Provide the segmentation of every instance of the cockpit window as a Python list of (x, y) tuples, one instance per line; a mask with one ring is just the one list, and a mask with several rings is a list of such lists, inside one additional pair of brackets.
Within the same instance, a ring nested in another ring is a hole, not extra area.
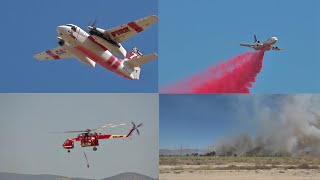
[(66, 26), (71, 27), (71, 29), (75, 32), (77, 29), (77, 27), (71, 24), (66, 24)]
[(76, 31), (76, 27), (75, 26), (71, 26), (71, 29), (74, 31)]

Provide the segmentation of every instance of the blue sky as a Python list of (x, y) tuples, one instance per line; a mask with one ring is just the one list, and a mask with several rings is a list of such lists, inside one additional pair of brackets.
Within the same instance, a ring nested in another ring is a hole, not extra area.
[(279, 52), (266, 52), (264, 59), (264, 63), (263, 68), (251, 90), (252, 93), (296, 93), (307, 92), (316, 93), (320, 92), (320, 84), (318, 78), (320, 75), (320, 57), (318, 52), (320, 38), (319, 34), (320, 30), (320, 26), (318, 22), (318, 18), (320, 14), (320, 1), (316, 0), (310, 0), (306, 1), (300, 0), (285, 1), (271, 0), (267, 1), (245, 0), (238, 1), (232, 0), (179, 0), (175, 1), (165, 0), (159, 1), (159, 15), (160, 19), (159, 26), (159, 86), (161, 87), (176, 81), (205, 70), (210, 66), (214, 65), (224, 60), (227, 60), (250, 49), (237, 45), (240, 43), (249, 43), (253, 42), (253, 35), (256, 34), (259, 39), (263, 41), (272, 36), (278, 37), (278, 41), (277, 46), (287, 49)]
[[(1, 146), (0, 161), (0, 172), (8, 172), (30, 174), (48, 174), (95, 179), (99, 179), (108, 177), (125, 172), (134, 172), (150, 176), (154, 178), (158, 178), (159, 170), (158, 166), (159, 118), (159, 99), (157, 94), (119, 94), (101, 93), (91, 94), (87, 93), (83, 94), (58, 93), (24, 94), (16, 94), (0, 93), (0, 143), (6, 146)], [(140, 129), (140, 137), (135, 132), (130, 139), (112, 139), (99, 141), (98, 151), (94, 152), (91, 147), (83, 148), (87, 155), (90, 163), (90, 168), (87, 168), (85, 159), (79, 146), (79, 142), (75, 142), (75, 148), (69, 154), (62, 146), (63, 142), (68, 138), (74, 137), (78, 134), (53, 134), (47, 132), (57, 132), (73, 130), (81, 130), (89, 128), (96, 128), (109, 123), (116, 124), (126, 123), (128, 125), (106, 129), (99, 132), (109, 134), (127, 134), (128, 130), (132, 128), (131, 121), (144, 124)]]
[[(106, 29), (112, 28), (150, 15), (157, 15), (158, 7), (157, 1), (143, 0), (125, 0), (120, 3), (100, 0), (92, 2), (82, 0), (78, 1), (62, 1), (64, 0), (50, 1), (32, 0), (30, 1), (6, 0), (0, 2), (0, 18), (2, 25), (0, 32), (2, 34), (1, 41), (2, 62), (0, 68), (0, 92), (158, 92), (158, 61), (157, 59), (143, 66), (139, 81), (131, 81), (115, 74), (100, 66), (92, 69), (73, 58), (54, 62), (39, 62), (31, 56), (35, 54), (58, 46), (56, 38), (57, 37), (56, 26), (69, 23), (78, 24), (84, 31), (89, 22), (96, 18), (98, 21), (97, 26)], [(158, 24), (156, 23), (147, 30), (123, 43), (123, 46), (128, 50), (134, 47), (138, 47), (142, 53), (147, 54), (157, 52), (158, 47), (157, 38), (157, 33)]]
[(204, 149), (208, 147), (223, 138), (229, 135), (237, 135), (245, 133), (248, 133), (255, 136), (257, 128), (261, 127), (261, 114), (267, 112), (272, 112), (276, 113), (280, 106), (282, 101), (281, 100), (287, 96), (283, 95), (215, 95), (211, 94), (203, 95), (170, 95), (160, 94), (160, 148), (176, 149), (182, 146), (185, 148), (199, 148)]

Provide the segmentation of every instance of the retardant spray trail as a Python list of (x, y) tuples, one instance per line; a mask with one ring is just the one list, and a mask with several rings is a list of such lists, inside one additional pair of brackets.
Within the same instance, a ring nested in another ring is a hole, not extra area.
[(161, 93), (222, 93), (250, 93), (250, 89), (255, 81), (258, 74), (261, 71), (263, 63), (264, 52), (256, 51), (254, 52), (246, 52), (231, 59), (227, 61), (210, 68), (204, 72), (190, 77), (183, 81), (175, 83), (164, 88)]

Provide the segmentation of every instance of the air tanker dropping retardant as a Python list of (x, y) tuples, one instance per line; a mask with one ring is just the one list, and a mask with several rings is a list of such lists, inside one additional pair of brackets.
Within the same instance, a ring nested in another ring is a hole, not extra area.
[(283, 50), (283, 49), (276, 46), (272, 46), (277, 43), (278, 40), (277, 37), (272, 37), (263, 42), (259, 41), (256, 36), (255, 34), (254, 37), (254, 43), (250, 44), (244, 43), (242, 43), (239, 45), (249, 47), (254, 49), (258, 51), (264, 51), (273, 50), (280, 51), (278, 50)]

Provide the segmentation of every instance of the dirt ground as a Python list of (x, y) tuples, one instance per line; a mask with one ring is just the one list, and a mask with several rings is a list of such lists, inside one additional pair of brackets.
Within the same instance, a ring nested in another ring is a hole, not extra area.
[(320, 180), (320, 171), (317, 169), (307, 169), (309, 170), (301, 169), (289, 169), (285, 170), (281, 169), (272, 169), (270, 170), (198, 170), (194, 171), (190, 170), (188, 171), (170, 171), (164, 173), (160, 173), (160, 180), (218, 180), (273, 180)]
[(297, 157), (299, 158), (284, 157), (276, 158), (272, 157), (268, 158), (250, 157), (233, 157), (229, 158), (209, 157), (160, 157), (160, 180), (235, 180), (299, 180), (320, 180), (320, 157)]

